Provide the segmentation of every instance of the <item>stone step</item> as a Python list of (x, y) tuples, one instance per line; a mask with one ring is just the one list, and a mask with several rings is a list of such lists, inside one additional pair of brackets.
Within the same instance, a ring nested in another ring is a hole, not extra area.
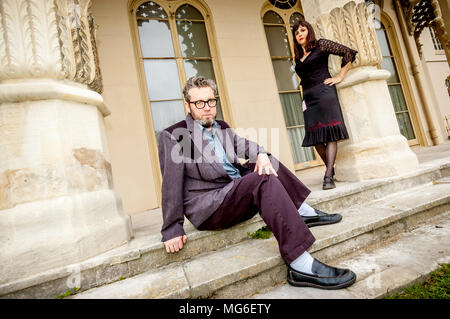
[[(154, 269), (134, 277), (78, 293), (74, 298), (233, 298), (247, 296), (259, 290), (279, 284), (285, 280), (286, 268), (279, 254), (276, 240), (272, 237), (266, 240), (246, 240), (234, 245), (223, 248), (215, 252), (206, 252), (188, 260), (175, 263), (159, 269)], [(450, 211), (450, 188), (449, 179), (443, 179), (433, 183), (429, 183), (371, 201), (366, 205), (357, 206), (341, 211), (343, 218), (341, 223), (324, 227), (316, 227), (311, 229), (317, 240), (309, 251), (321, 261), (328, 262), (345, 255), (385, 241), (408, 231), (437, 215)]]
[[(253, 232), (265, 225), (258, 215), (250, 220), (226, 230), (216, 231), (197, 231), (186, 219), (185, 224), (185, 230), (188, 236), (188, 241), (183, 250), (176, 254), (167, 255), (160, 239), (160, 230), (162, 221), (160, 209), (153, 212), (140, 214), (132, 218), (135, 237), (127, 244), (74, 265), (58, 268), (26, 278), (7, 283), (0, 283), (0, 298), (24, 298), (28, 297), (53, 298), (64, 293), (68, 290), (68, 282), (75, 280), (83, 290), (105, 285), (124, 278), (129, 278), (164, 266), (189, 260), (200, 254), (215, 251), (233, 245), (248, 239), (247, 232)], [(334, 212), (347, 209), (351, 212), (351, 207), (403, 190), (450, 176), (450, 162), (424, 163), (419, 170), (406, 175), (376, 180), (351, 183), (339, 183), (336, 189), (325, 191), (315, 191), (311, 193), (307, 200), (309, 204), (326, 212)], [(322, 255), (332, 254), (333, 250), (325, 250), (326, 246), (335, 242), (323, 243), (320, 249)], [(329, 239), (339, 242), (344, 242), (347, 246), (352, 244), (344, 240), (348, 233), (339, 239)], [(360, 233), (365, 229), (352, 230)]]
[(368, 250), (363, 253), (355, 254), (333, 262), (334, 266), (353, 269), (357, 276), (357, 282), (352, 286), (339, 290), (324, 290), (309, 288), (298, 288), (285, 284), (253, 295), (251, 299), (366, 299), (383, 298), (401, 291), (407, 286), (422, 282), (441, 264), (450, 263), (450, 213), (445, 213), (429, 221), (424, 225), (412, 231), (397, 236), (396, 240), (389, 242), (382, 247)]

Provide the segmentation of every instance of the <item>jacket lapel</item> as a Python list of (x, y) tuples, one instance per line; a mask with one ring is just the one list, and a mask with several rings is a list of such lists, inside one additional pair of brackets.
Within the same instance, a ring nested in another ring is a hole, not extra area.
[[(194, 146), (195, 152), (201, 151), (201, 163), (210, 165), (199, 165), (199, 167), (202, 167), (202, 176), (204, 172), (206, 176), (212, 177), (217, 174), (218, 172), (221, 176), (225, 175), (228, 176), (228, 175), (217, 157), (216, 157), (211, 145), (208, 140), (204, 135), (200, 126), (196, 124), (194, 120), (190, 114), (188, 114), (186, 120), (188, 129), (191, 133), (191, 137), (195, 147)], [(217, 172), (214, 174), (212, 170), (207, 168), (212, 168)], [(195, 158), (199, 158), (196, 155)]]

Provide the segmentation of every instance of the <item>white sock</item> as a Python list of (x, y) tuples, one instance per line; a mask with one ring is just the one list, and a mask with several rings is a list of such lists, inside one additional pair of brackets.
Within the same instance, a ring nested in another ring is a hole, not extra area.
[(305, 252), (292, 262), (290, 265), (293, 269), (300, 272), (309, 274), (313, 274), (312, 271), (312, 266), (314, 259), (306, 250)]
[(314, 209), (305, 202), (304, 201), (298, 210), (298, 211), (301, 216), (316, 216), (317, 214)]

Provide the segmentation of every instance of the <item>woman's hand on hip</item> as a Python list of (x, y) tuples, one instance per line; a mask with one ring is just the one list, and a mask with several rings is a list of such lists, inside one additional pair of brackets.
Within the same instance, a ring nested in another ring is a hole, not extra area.
[(342, 77), (338, 76), (334, 77), (325, 79), (323, 83), (330, 86), (340, 83), (343, 79)]

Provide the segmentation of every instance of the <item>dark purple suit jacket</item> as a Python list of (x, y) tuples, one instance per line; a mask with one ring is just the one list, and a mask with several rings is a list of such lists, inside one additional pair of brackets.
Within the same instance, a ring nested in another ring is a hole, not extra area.
[[(159, 136), (159, 158), (163, 181), (162, 186), (162, 211), (163, 215), (162, 236), (162, 242), (185, 234), (183, 227), (184, 215), (197, 228), (216, 211), (223, 201), (227, 193), (233, 187), (233, 181), (228, 175), (209, 145), (208, 140), (202, 135), (202, 129), (193, 119), (189, 113), (185, 121), (181, 121), (162, 131)], [(264, 148), (253, 142), (239, 136), (223, 121), (217, 121), (220, 127), (216, 133), (222, 144), (231, 163), (241, 171), (241, 175), (248, 173), (245, 167), (239, 164), (238, 157), (247, 159), (255, 164), (258, 153), (265, 152)]]

